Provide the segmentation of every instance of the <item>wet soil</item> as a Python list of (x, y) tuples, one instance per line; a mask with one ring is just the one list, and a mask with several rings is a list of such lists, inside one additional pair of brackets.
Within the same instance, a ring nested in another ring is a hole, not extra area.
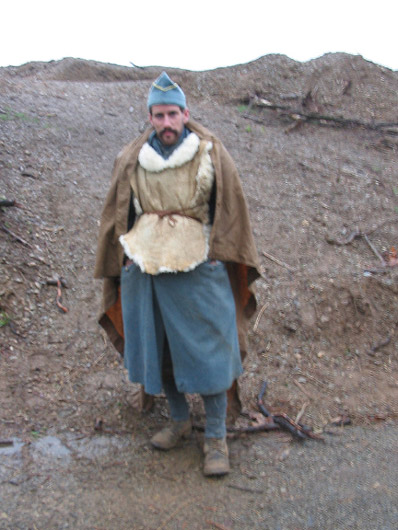
[(278, 433), (262, 434), (230, 441), (232, 473), (225, 479), (204, 479), (201, 470), (201, 440), (194, 436), (169, 453), (155, 452), (148, 448), (146, 426), (133, 436), (97, 436), (83, 439), (74, 433), (60, 438), (48, 435), (22, 447), (17, 441), (13, 449), (0, 449), (1, 460), (2, 502), (0, 510), (0, 529), (132, 529), (136, 530), (185, 529), (199, 530), (266, 529), (327, 529), (394, 530), (398, 523), (395, 468), (390, 463), (397, 455), (398, 429), (384, 425), (377, 428), (356, 427), (329, 437), (326, 444), (293, 445), (288, 435)]

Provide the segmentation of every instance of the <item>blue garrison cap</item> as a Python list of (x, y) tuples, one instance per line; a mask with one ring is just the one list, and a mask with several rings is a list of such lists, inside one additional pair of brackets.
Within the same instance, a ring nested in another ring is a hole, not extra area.
[(163, 72), (152, 84), (148, 96), (148, 110), (154, 105), (177, 105), (182, 109), (186, 109), (186, 98), (184, 93), (180, 87), (170, 79), (166, 72)]

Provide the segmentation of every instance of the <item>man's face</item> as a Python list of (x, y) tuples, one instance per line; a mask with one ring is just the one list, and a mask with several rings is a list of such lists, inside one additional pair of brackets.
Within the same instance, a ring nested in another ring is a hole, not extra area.
[(183, 130), (184, 126), (189, 121), (189, 111), (187, 108), (183, 110), (176, 105), (153, 105), (150, 112), (149, 117), (150, 122), (154, 128), (161, 142), (165, 145), (174, 145), (178, 140)]

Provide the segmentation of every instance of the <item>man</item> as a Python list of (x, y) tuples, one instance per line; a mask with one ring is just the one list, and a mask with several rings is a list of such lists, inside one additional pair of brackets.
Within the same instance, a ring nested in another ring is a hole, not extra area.
[(206, 413), (204, 475), (225, 475), (230, 471), (226, 438), (227, 390), (232, 398), (236, 395), (235, 381), (242, 371), (241, 355), (245, 350), (245, 334), (248, 319), (255, 309), (255, 298), (249, 287), (258, 275), (257, 256), (251, 231), (247, 208), (235, 166), (221, 142), (202, 126), (191, 120), (183, 90), (164, 73), (151, 86), (148, 97), (149, 120), (152, 128), (123, 149), (116, 159), (111, 186), (106, 201), (101, 221), (95, 276), (104, 279), (104, 307), (100, 321), (118, 350), (124, 352), (124, 361), (131, 381), (142, 383), (146, 394), (155, 395), (164, 390), (170, 408), (171, 422), (150, 440), (155, 448), (165, 450), (175, 447), (180, 439), (190, 434), (192, 427), (185, 393), (197, 393), (202, 396)]

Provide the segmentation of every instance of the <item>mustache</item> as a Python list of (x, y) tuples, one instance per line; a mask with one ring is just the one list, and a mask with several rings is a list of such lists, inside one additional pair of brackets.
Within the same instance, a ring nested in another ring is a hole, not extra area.
[(170, 132), (176, 135), (179, 133), (175, 130), (169, 127), (167, 127), (165, 128), (164, 129), (160, 131), (159, 135), (161, 136), (166, 132)]

